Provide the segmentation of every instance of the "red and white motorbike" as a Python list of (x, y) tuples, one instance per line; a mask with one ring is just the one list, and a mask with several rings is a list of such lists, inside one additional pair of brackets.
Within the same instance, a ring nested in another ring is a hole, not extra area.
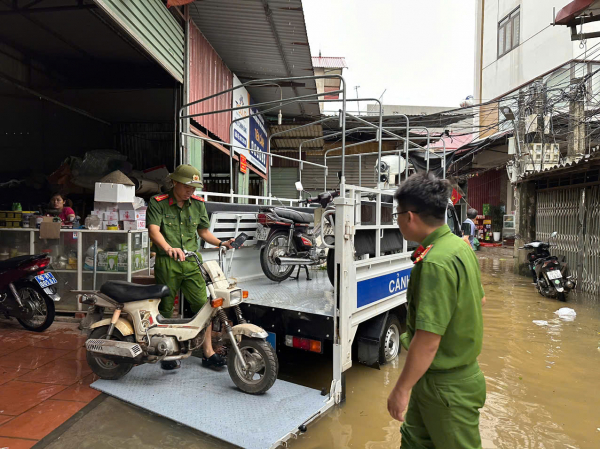
[[(114, 308), (112, 318), (104, 319), (92, 324), (89, 338), (86, 342), (87, 362), (95, 374), (104, 379), (118, 379), (125, 375), (136, 365), (189, 358), (195, 349), (200, 348), (205, 338), (212, 338), (205, 333), (212, 320), (218, 320), (225, 330), (228, 337), (228, 371), (235, 385), (244, 392), (252, 394), (263, 394), (274, 384), (278, 373), (278, 361), (275, 351), (266, 340), (268, 335), (265, 330), (244, 320), (239, 306), (247, 294), (228, 280), (216, 261), (201, 262), (196, 253), (184, 251), (186, 256), (195, 259), (205, 280), (209, 294), (209, 301), (193, 318), (163, 318), (157, 309), (161, 299), (170, 293), (166, 285), (143, 286), (122, 281), (112, 281), (104, 283), (99, 292), (82, 292), (79, 302), (102, 308)], [(238, 322), (233, 327), (230, 321)]]

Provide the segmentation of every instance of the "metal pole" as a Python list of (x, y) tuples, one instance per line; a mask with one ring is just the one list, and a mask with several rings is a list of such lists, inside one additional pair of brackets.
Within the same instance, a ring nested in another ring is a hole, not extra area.
[(359, 188), (362, 184), (362, 158), (360, 152), (358, 156), (359, 160)]
[(94, 252), (93, 273), (93, 285), (92, 290), (96, 292), (97, 267), (97, 260), (98, 260), (97, 256), (98, 248), (98, 243), (96, 239), (94, 242)]
[(443, 149), (443, 179), (446, 179), (446, 144), (444, 139), (442, 137)]

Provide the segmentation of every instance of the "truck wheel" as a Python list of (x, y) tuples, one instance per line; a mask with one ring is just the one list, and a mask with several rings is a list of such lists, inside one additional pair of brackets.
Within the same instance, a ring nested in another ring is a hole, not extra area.
[(257, 395), (263, 394), (271, 388), (277, 378), (278, 370), (278, 360), (274, 350), (270, 344), (263, 340), (243, 338), (239, 346), (240, 351), (248, 368), (246, 370), (237, 355), (237, 351), (233, 348), (229, 349), (227, 364), (229, 374), (232, 380), (239, 389), (247, 393)]
[(396, 315), (392, 313), (389, 313), (383, 332), (380, 344), (379, 359), (379, 363), (383, 365), (392, 361), (397, 357), (401, 350), (400, 335), (400, 323)]
[(296, 265), (282, 266), (278, 265), (275, 261), (276, 257), (286, 256), (287, 252), (287, 245), (289, 234), (284, 231), (279, 231), (273, 233), (267, 240), (260, 253), (260, 261), (262, 270), (269, 279), (277, 282), (281, 282), (287, 279), (292, 273)]
[(328, 252), (326, 262), (327, 267), (327, 271), (328, 277), (332, 286), (335, 286), (334, 278), (335, 272), (335, 250), (332, 248), (328, 250)]
[[(100, 357), (88, 352), (86, 354), (87, 363), (94, 373), (103, 379), (112, 380), (116, 380), (124, 376), (131, 370), (134, 364), (128, 363), (122, 363)], [(103, 326), (93, 330), (88, 339), (106, 339), (109, 326)], [(115, 328), (111, 336), (111, 340), (134, 342), (133, 335), (123, 336), (118, 329)]]

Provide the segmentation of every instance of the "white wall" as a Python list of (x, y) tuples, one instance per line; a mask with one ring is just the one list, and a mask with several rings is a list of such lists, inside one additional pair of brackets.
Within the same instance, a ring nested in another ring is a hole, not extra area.
[[(572, 0), (485, 0), (484, 11), (483, 52), (481, 56), (483, 64), (482, 79), (482, 101), (490, 100), (498, 97), (580, 56), (584, 51), (579, 48), (579, 42), (570, 42), (570, 29), (564, 26), (551, 26), (544, 30), (552, 21), (553, 7), (558, 11)], [(520, 5), (520, 45), (500, 58), (497, 57), (498, 22)], [(598, 43), (599, 39), (590, 39), (587, 43), (588, 48)], [(584, 30), (589, 31), (594, 28), (590, 27)], [(595, 59), (599, 59), (597, 53)]]

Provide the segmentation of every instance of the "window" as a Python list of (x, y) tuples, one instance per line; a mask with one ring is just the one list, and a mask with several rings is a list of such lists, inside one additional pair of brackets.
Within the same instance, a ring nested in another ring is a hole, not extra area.
[(519, 45), (520, 37), (520, 8), (518, 8), (501, 20), (498, 25), (498, 57), (501, 57)]

